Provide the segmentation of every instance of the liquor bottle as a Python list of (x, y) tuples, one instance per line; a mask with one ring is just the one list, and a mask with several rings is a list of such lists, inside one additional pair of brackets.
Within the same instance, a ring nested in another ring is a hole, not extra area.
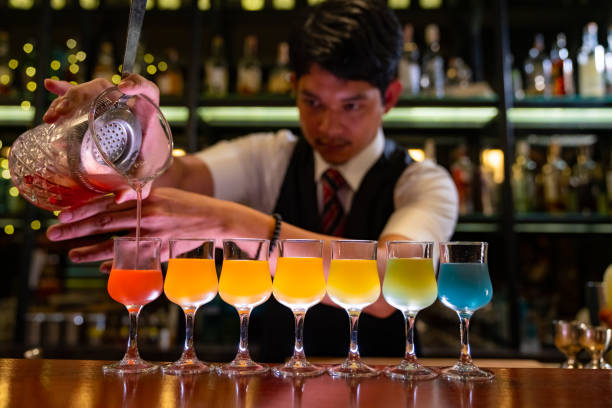
[(449, 58), (448, 68), (446, 76), (446, 83), (448, 87), (467, 87), (470, 83), (472, 79), (472, 71), (462, 58), (458, 57)]
[(420, 91), (420, 85), (421, 69), (419, 63), (419, 50), (417, 44), (413, 41), (414, 27), (410, 24), (406, 24), (403, 31), (404, 37), (403, 53), (399, 63), (398, 72), (398, 76), (403, 88), (403, 93), (407, 95), (418, 95)]
[(292, 92), (291, 71), (289, 67), (289, 44), (286, 42), (281, 42), (278, 46), (277, 63), (271, 70), (268, 82), (268, 92), (275, 94), (288, 94)]
[(113, 47), (112, 43), (108, 41), (105, 41), (101, 43), (96, 64), (94, 68), (92, 78), (102, 78), (106, 79), (112, 83), (112, 76), (116, 73), (113, 52)]
[(4, 31), (0, 31), (0, 97), (7, 96), (11, 96), (14, 92), (14, 82), (13, 73), (9, 67), (9, 36), (8, 32)]
[(566, 162), (561, 157), (561, 147), (557, 142), (552, 142), (549, 147), (546, 164), (542, 168), (542, 178), (544, 202), (545, 209), (549, 212), (554, 213), (562, 212), (567, 210), (569, 202), (569, 180), (571, 171)]
[(608, 46), (607, 51), (605, 55), (606, 77), (606, 94), (612, 94), (612, 25), (608, 27), (608, 34), (607, 38)]
[(454, 159), (450, 168), (452, 177), (458, 190), (459, 204), (459, 214), (463, 215), (472, 213), (474, 209), (472, 193), (474, 168), (472, 163), (467, 154), (467, 150), (466, 146), (462, 144), (457, 147), (453, 153)]
[(438, 162), (437, 161), (436, 152), (436, 148), (435, 139), (430, 137), (430, 138), (425, 139), (424, 144), (424, 153), (425, 159), (429, 160), (434, 163)]
[(525, 78), (525, 94), (533, 96), (550, 96), (551, 92), (551, 61), (544, 55), (544, 38), (542, 34), (537, 34), (534, 39), (533, 47), (529, 51), (529, 55), (524, 64)]
[(605, 55), (604, 48), (598, 44), (597, 34), (598, 28), (597, 23), (591, 22), (584, 28), (583, 35), (583, 44), (578, 56), (578, 72), (579, 92), (581, 96), (588, 97), (602, 97), (605, 93), (605, 79), (604, 75), (605, 65)]
[(524, 98), (525, 94), (522, 77), (521, 70), (517, 67), (516, 67), (514, 63), (515, 59), (514, 60), (514, 55), (510, 54), (509, 56), (510, 64), (512, 67), (511, 75), (512, 81), (512, 86), (513, 94), (515, 99), (520, 100)]
[(552, 69), (551, 74), (552, 90), (552, 94), (556, 96), (562, 96), (566, 95), (571, 96), (575, 94), (573, 78), (573, 66), (572, 61), (569, 57), (569, 53), (566, 47), (566, 37), (564, 33), (559, 33), (553, 46), (551, 52), (551, 61)]
[(535, 210), (534, 206), (535, 202), (536, 192), (535, 176), (536, 168), (536, 163), (529, 158), (530, 148), (526, 140), (521, 140), (517, 142), (516, 151), (516, 158), (512, 168), (512, 187), (515, 211), (518, 213), (525, 213)]
[(438, 97), (444, 96), (444, 83), (445, 77), (444, 62), (440, 52), (439, 37), (440, 39), (439, 27), (435, 24), (428, 24), (425, 29), (425, 38), (427, 46), (426, 51), (423, 57), (422, 65), (421, 86), (424, 93)]
[(594, 213), (598, 212), (600, 199), (602, 195), (603, 173), (601, 166), (591, 158), (592, 148), (590, 145), (583, 145), (578, 148), (577, 162), (572, 169), (570, 184), (575, 193), (577, 201), (577, 211), (584, 213)]
[(211, 47), (211, 53), (209, 58), (205, 62), (205, 93), (210, 96), (222, 97), (226, 95), (228, 90), (228, 65), (224, 56), (224, 41), (222, 37), (217, 35), (213, 37)]
[(155, 79), (160, 91), (160, 95), (165, 96), (170, 96), (179, 97), (183, 95), (184, 83), (184, 78), (179, 63), (179, 56), (178, 51), (174, 48), (169, 48), (166, 53), (167, 55), (167, 69), (161, 70)]
[(237, 92), (242, 95), (251, 95), (258, 94), (261, 90), (262, 75), (261, 64), (257, 57), (257, 37), (253, 35), (250, 35), (245, 38), (243, 55), (241, 59), (239, 60), (237, 70)]

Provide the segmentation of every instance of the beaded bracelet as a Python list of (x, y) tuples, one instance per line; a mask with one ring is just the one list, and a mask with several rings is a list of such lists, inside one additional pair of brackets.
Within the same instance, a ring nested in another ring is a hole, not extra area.
[(281, 226), (282, 222), (282, 218), (280, 214), (276, 213), (272, 214), (272, 216), (275, 220), (275, 224), (273, 232), (270, 240), (269, 251), (269, 255), (271, 255), (274, 249), (275, 248), (280, 235)]

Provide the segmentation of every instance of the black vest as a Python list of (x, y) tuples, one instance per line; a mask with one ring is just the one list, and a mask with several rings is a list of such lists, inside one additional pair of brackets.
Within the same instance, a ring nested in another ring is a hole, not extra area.
[[(400, 148), (392, 141), (387, 139), (381, 156), (365, 175), (359, 188), (354, 195), (344, 234), (344, 238), (359, 239), (377, 239), (394, 209), (393, 199), (395, 184), (405, 168), (413, 162), (405, 149)], [(284, 221), (310, 231), (321, 232), (321, 223), (318, 211), (316, 185), (314, 178), (314, 156), (311, 146), (301, 138), (296, 145), (281, 188), (275, 211), (281, 215)], [(343, 356), (348, 353), (349, 329), (347, 313), (343, 309), (319, 304), (308, 311), (305, 322), (304, 345), (307, 356)], [(291, 355), (293, 347), (292, 311), (272, 299), (254, 311), (252, 330), (261, 335), (261, 361), (281, 361)], [(397, 311), (388, 319), (379, 319), (365, 314), (361, 315), (359, 325), (359, 347), (366, 356), (402, 356), (405, 349), (403, 316)], [(254, 329), (261, 323), (260, 329)]]

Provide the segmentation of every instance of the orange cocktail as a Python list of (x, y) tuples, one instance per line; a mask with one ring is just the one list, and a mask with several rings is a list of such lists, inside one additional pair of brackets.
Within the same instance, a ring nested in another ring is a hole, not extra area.
[(137, 239), (132, 237), (114, 238), (113, 263), (107, 286), (108, 293), (114, 300), (124, 305), (129, 313), (129, 335), (126, 353), (121, 361), (102, 366), (103, 372), (124, 374), (149, 372), (158, 369), (157, 365), (142, 360), (139, 355), (137, 346), (138, 316), (143, 306), (155, 300), (161, 293), (163, 286), (163, 280), (160, 263), (161, 239), (150, 237)]
[(190, 307), (197, 307), (209, 302), (213, 299), (217, 292), (217, 277), (215, 267), (214, 259), (188, 258), (171, 258), (169, 261), (164, 287), (164, 291), (169, 300), (183, 308)]
[(163, 285), (163, 278), (160, 270), (134, 269), (118, 269), (112, 268), (108, 282), (108, 293), (114, 300), (124, 305), (128, 306), (142, 306), (147, 304), (156, 299), (161, 293)]
[(282, 304), (291, 309), (307, 309), (320, 302), (325, 295), (326, 289), (322, 258), (292, 257), (279, 257), (277, 260), (276, 272), (274, 277), (273, 288), (274, 297)]
[(251, 309), (267, 300), (272, 292), (272, 284), (268, 261), (266, 260), (224, 260), (219, 282), (219, 294), (223, 300), (237, 308), (247, 308)]

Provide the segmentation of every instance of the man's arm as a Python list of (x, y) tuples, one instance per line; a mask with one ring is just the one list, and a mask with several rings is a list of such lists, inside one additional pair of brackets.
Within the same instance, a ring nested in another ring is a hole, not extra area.
[(200, 159), (194, 155), (187, 155), (180, 157), (175, 157), (172, 166), (163, 174), (154, 181), (154, 187), (172, 187), (191, 192), (210, 196), (214, 196), (214, 184), (212, 174), (208, 166)]

